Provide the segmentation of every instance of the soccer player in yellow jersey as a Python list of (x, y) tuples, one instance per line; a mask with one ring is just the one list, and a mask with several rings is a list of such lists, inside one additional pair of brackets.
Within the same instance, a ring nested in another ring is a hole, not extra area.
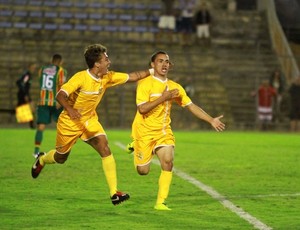
[(88, 69), (79, 72), (72, 76), (68, 82), (64, 84), (56, 95), (56, 99), (64, 109), (60, 115), (57, 124), (56, 148), (46, 153), (40, 152), (32, 167), (32, 177), (37, 178), (43, 168), (46, 164), (58, 163), (63, 164), (67, 159), (70, 153), (72, 147), (76, 142), (78, 138), (80, 138), (95, 149), (100, 155), (102, 159), (102, 164), (104, 172), (109, 187), (111, 202), (115, 205), (129, 199), (129, 195), (125, 193), (118, 191), (117, 186), (116, 164), (113, 155), (110, 150), (106, 134), (101, 124), (99, 123), (96, 108), (100, 102), (107, 88), (130, 82), (135, 82), (150, 75), (153, 69), (135, 72), (129, 74), (109, 71), (108, 69), (111, 63), (108, 57), (106, 47), (100, 44), (95, 44), (87, 47), (84, 53), (85, 59)]
[(157, 200), (154, 208), (157, 210), (171, 210), (165, 203), (168, 196), (172, 178), (172, 174), (175, 142), (172, 130), (170, 124), (171, 123), (170, 114), (173, 101), (187, 109), (198, 118), (210, 123), (213, 128), (217, 131), (224, 131), (225, 125), (219, 120), (223, 117), (222, 115), (214, 118), (192, 102), (181, 85), (167, 78), (168, 71), (172, 65), (166, 52), (162, 51), (158, 51), (151, 56), (151, 67), (154, 68), (154, 75), (144, 79), (138, 82), (136, 97), (137, 111), (135, 118), (132, 125), (132, 136), (134, 140), (133, 144), (134, 150), (134, 161), (137, 171), (140, 175), (147, 175), (150, 170), (150, 164), (154, 154), (158, 156), (161, 166), (161, 172), (158, 183), (158, 191)]

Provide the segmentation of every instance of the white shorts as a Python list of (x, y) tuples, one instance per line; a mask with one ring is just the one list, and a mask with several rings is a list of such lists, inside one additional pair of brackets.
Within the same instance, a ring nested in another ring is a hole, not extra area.
[(271, 121), (272, 119), (273, 112), (272, 107), (267, 107), (259, 106), (258, 109), (258, 117), (260, 121)]
[(160, 16), (158, 24), (158, 28), (161, 29), (166, 29), (175, 30), (176, 23), (175, 22), (175, 17), (170, 15), (163, 15), (161, 16)]
[(202, 38), (203, 37), (208, 38), (210, 37), (209, 26), (208, 24), (203, 24), (205, 25), (197, 25), (197, 36), (198, 38)]

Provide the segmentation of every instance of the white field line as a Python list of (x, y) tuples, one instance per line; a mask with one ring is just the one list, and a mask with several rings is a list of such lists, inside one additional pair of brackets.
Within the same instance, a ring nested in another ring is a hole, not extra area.
[[(245, 220), (251, 224), (257, 229), (262, 230), (271, 230), (272, 228), (268, 226), (259, 220), (243, 210), (242, 208), (238, 207), (224, 196), (219, 193), (211, 187), (204, 184), (200, 181), (181, 171), (175, 168), (173, 168), (173, 172), (182, 179), (187, 181), (199, 188), (203, 191), (205, 192), (213, 198), (217, 200), (225, 207), (236, 214), (241, 218)], [(116, 145), (122, 149), (126, 149), (125, 145), (119, 142), (115, 142), (115, 146)], [(160, 165), (158, 160), (154, 159), (153, 158), (152, 162), (157, 165)]]
[[(206, 185), (187, 174), (179, 170), (174, 168), (174, 173), (178, 176), (194, 185), (199, 188), (203, 191), (205, 192), (213, 198), (219, 201), (222, 205), (238, 215), (241, 218), (247, 221), (251, 224), (257, 229), (262, 230), (271, 230), (272, 228), (268, 226), (259, 220), (243, 210), (243, 209), (237, 206), (215, 190), (211, 187)], [(158, 160), (157, 163), (159, 163)]]
[(300, 196), (300, 193), (296, 193), (292, 194), (272, 194), (256, 195), (251, 195), (235, 196), (230, 196), (228, 197), (227, 195), (227, 198), (260, 198), (275, 197), (295, 197)]

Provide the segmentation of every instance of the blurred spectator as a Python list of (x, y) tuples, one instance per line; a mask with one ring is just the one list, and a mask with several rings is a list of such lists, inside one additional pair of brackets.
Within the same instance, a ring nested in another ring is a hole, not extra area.
[(292, 132), (297, 131), (299, 131), (300, 127), (298, 127), (298, 126), (300, 122), (300, 76), (295, 79), (295, 80), (291, 85), (289, 89), (290, 101), (291, 102), (290, 107), (291, 105), (290, 112), (290, 129)]
[(273, 101), (276, 96), (276, 90), (271, 86), (267, 80), (264, 80), (257, 91), (253, 93), (253, 96), (257, 96), (258, 101), (257, 106), (258, 118), (261, 131), (262, 130), (267, 130), (270, 128), (273, 116)]
[(236, 7), (236, 3), (237, 5), (236, 0), (228, 0), (227, 4), (227, 8), (230, 13), (232, 13), (236, 12), (236, 8), (237, 6)]
[(194, 25), (194, 10), (196, 5), (196, 1), (194, 0), (180, 0), (180, 4), (179, 6), (181, 10), (181, 19), (179, 31), (181, 32), (182, 36), (182, 45), (192, 45), (193, 41)]
[(205, 43), (206, 44), (210, 44), (210, 30), (211, 16), (209, 11), (205, 2), (204, 1), (201, 5), (199, 10), (197, 11), (195, 15), (196, 31), (197, 42), (199, 43), (203, 41), (201, 40), (204, 39)]
[[(30, 92), (32, 76), (35, 73), (37, 66), (35, 63), (30, 63), (32, 64), (29, 64), (27, 69), (16, 82), (18, 88), (17, 99), (18, 99), (17, 106), (23, 105), (26, 104), (30, 104), (33, 111), (34, 106), (31, 97)], [(29, 122), (29, 124), (30, 128), (34, 129), (34, 122), (33, 120)]]
[(276, 89), (277, 94), (276, 98), (274, 102), (274, 121), (278, 121), (281, 120), (281, 105), (283, 93), (285, 89), (285, 79), (283, 75), (280, 70), (275, 70), (270, 77), (269, 81), (271, 86)]
[(175, 31), (176, 25), (176, 20), (174, 6), (174, 0), (162, 0), (162, 4), (163, 4), (161, 15), (159, 17), (158, 25), (159, 31), (156, 35), (156, 42), (162, 42), (165, 34), (167, 37), (166, 42), (173, 42), (173, 35)]

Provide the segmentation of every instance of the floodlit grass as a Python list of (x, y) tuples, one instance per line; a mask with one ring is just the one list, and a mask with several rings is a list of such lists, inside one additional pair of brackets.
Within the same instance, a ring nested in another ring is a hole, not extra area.
[[(32, 179), (30, 173), (32, 163), (33, 141), (35, 132), (28, 129), (0, 129), (1, 153), (0, 211), (1, 215), (0, 229), (136, 229), (224, 229), (243, 230), (254, 229), (254, 226), (225, 207), (217, 200), (193, 184), (174, 174), (168, 200), (168, 204), (172, 211), (160, 212), (153, 209), (156, 198), (158, 177), (160, 172), (159, 166), (153, 164), (149, 176), (139, 176), (134, 169), (132, 156), (124, 152), (115, 142), (126, 144), (130, 141), (130, 130), (107, 130), (110, 146), (117, 163), (119, 189), (131, 194), (130, 200), (118, 206), (114, 206), (110, 203), (108, 188), (104, 177), (100, 158), (91, 147), (79, 140), (73, 149), (68, 161), (63, 165), (47, 165), (38, 179)], [(300, 229), (300, 135), (282, 133), (204, 132), (191, 132), (175, 131), (176, 141), (175, 168), (211, 187), (235, 205), (273, 229)], [(45, 130), (42, 150), (47, 151), (53, 148), (55, 141), (55, 130)]]

